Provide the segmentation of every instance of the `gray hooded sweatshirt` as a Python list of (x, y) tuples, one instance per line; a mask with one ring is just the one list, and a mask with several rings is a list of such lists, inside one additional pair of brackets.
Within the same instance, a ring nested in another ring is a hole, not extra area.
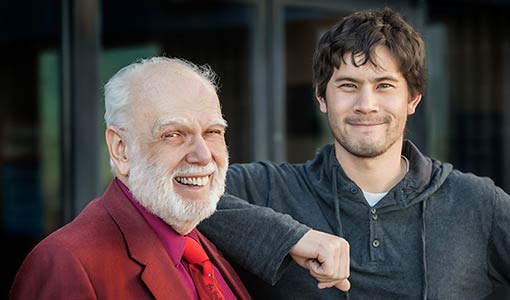
[[(227, 190), (220, 203), (217, 212), (198, 226), (234, 264), (251, 293), (255, 299), (441, 299), (454, 300), (485, 299), (497, 284), (510, 285), (510, 196), (488, 179), (454, 170), (451, 165), (426, 157), (409, 141), (404, 141), (403, 154), (410, 162), (410, 169), (406, 176), (373, 207), (369, 206), (360, 188), (347, 177), (336, 158), (333, 144), (323, 147), (313, 160), (300, 164), (262, 162), (230, 165), (227, 179)], [(318, 290), (316, 280), (305, 270), (292, 261), (287, 252), (311, 228), (343, 237), (350, 243), (351, 289), (347, 294), (334, 288)]]

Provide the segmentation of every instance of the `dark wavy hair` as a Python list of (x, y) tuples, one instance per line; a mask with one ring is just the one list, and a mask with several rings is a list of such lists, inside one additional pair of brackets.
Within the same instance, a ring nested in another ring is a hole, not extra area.
[[(425, 49), (422, 37), (396, 12), (389, 8), (385, 8), (381, 10), (366, 10), (357, 12), (345, 17), (326, 32), (321, 38), (316, 48), (313, 59), (313, 83), (317, 95), (325, 98), (327, 84), (335, 69), (345, 62), (346, 55), (351, 54), (352, 64), (356, 66), (364, 65), (369, 62), (378, 68), (374, 55), (375, 49), (381, 45), (387, 47), (399, 65), (400, 70), (408, 85), (411, 95), (423, 94), (425, 87), (426, 80)], [(363, 60), (356, 62), (354, 58), (362, 56)]]

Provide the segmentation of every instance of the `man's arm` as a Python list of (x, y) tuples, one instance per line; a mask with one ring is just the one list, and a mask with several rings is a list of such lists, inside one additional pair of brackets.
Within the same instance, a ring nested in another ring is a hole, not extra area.
[(278, 213), (269, 208), (254, 205), (232, 195), (226, 193), (219, 202), (217, 211), (210, 217), (202, 222), (199, 226), (200, 231), (204, 233), (217, 247), (229, 257), (244, 268), (272, 285), (276, 283), (291, 260), (288, 254), (291, 248), (311, 229), (296, 221), (288, 215)]
[(319, 288), (336, 286), (342, 290), (348, 290), (349, 260), (348, 243), (342, 238), (314, 230), (296, 221), (289, 215), (276, 212), (272, 209), (265, 206), (271, 201), (270, 192), (272, 187), (280, 188), (285, 185), (285, 175), (272, 164), (247, 164), (231, 166), (227, 179), (227, 192), (222, 198), (215, 214), (200, 224), (199, 229), (203, 232), (228, 256), (247, 270), (273, 285), (277, 282), (290, 262), (292, 257), (300, 266), (310, 271), (311, 275), (321, 282)]
[(508, 254), (510, 247), (510, 196), (498, 187), (496, 187), (493, 217), (491, 234), (489, 252), (490, 268), (489, 270), (491, 277), (495, 279), (499, 284), (510, 286), (510, 257)]

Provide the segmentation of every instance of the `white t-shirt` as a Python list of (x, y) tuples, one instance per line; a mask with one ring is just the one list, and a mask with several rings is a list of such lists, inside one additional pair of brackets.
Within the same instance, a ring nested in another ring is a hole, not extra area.
[(371, 207), (375, 206), (388, 192), (380, 193), (372, 193), (363, 191), (364, 196), (368, 203)]
[[(378, 193), (372, 193), (363, 191), (364, 196), (368, 203), (371, 207), (375, 206), (388, 192)], [(408, 159), (404, 156), (402, 154), (402, 159), (405, 161), (406, 165), (406, 174), (409, 170), (409, 163)]]

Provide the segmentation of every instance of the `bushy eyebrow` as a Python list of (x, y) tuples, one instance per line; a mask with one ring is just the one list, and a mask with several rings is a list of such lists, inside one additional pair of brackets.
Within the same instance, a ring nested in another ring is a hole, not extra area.
[(387, 81), (395, 82), (399, 82), (398, 78), (391, 76), (383, 76), (381, 77), (377, 77), (372, 81), (376, 82)]
[(334, 83), (338, 83), (343, 81), (347, 81), (357, 83), (361, 81), (351, 77), (346, 76), (342, 76), (340, 77), (335, 78)]
[(159, 132), (163, 127), (171, 125), (185, 125), (187, 121), (183, 118), (179, 117), (170, 117), (168, 118), (163, 118), (156, 121), (152, 129), (152, 133), (155, 134)]
[(224, 128), (227, 128), (228, 126), (228, 124), (226, 120), (222, 118), (214, 118), (209, 122), (208, 127), (215, 126), (220, 126)]
[[(400, 81), (396, 78), (392, 76), (384, 76), (380, 77), (376, 77), (370, 80), (372, 82), (377, 82), (386, 81), (396, 82)], [(340, 82), (347, 81), (357, 83), (359, 83), (361, 80), (351, 77), (347, 76), (341, 76), (334, 79), (334, 83), (338, 83)]]
[[(188, 126), (188, 123), (185, 118), (179, 117), (171, 117), (167, 118), (163, 118), (158, 120), (154, 125), (152, 129), (152, 134), (156, 134), (161, 131), (162, 128), (166, 126), (176, 125), (181, 126)], [(213, 118), (207, 125), (207, 127), (218, 126), (220, 126), (226, 129), (228, 125), (226, 120), (222, 118)]]

